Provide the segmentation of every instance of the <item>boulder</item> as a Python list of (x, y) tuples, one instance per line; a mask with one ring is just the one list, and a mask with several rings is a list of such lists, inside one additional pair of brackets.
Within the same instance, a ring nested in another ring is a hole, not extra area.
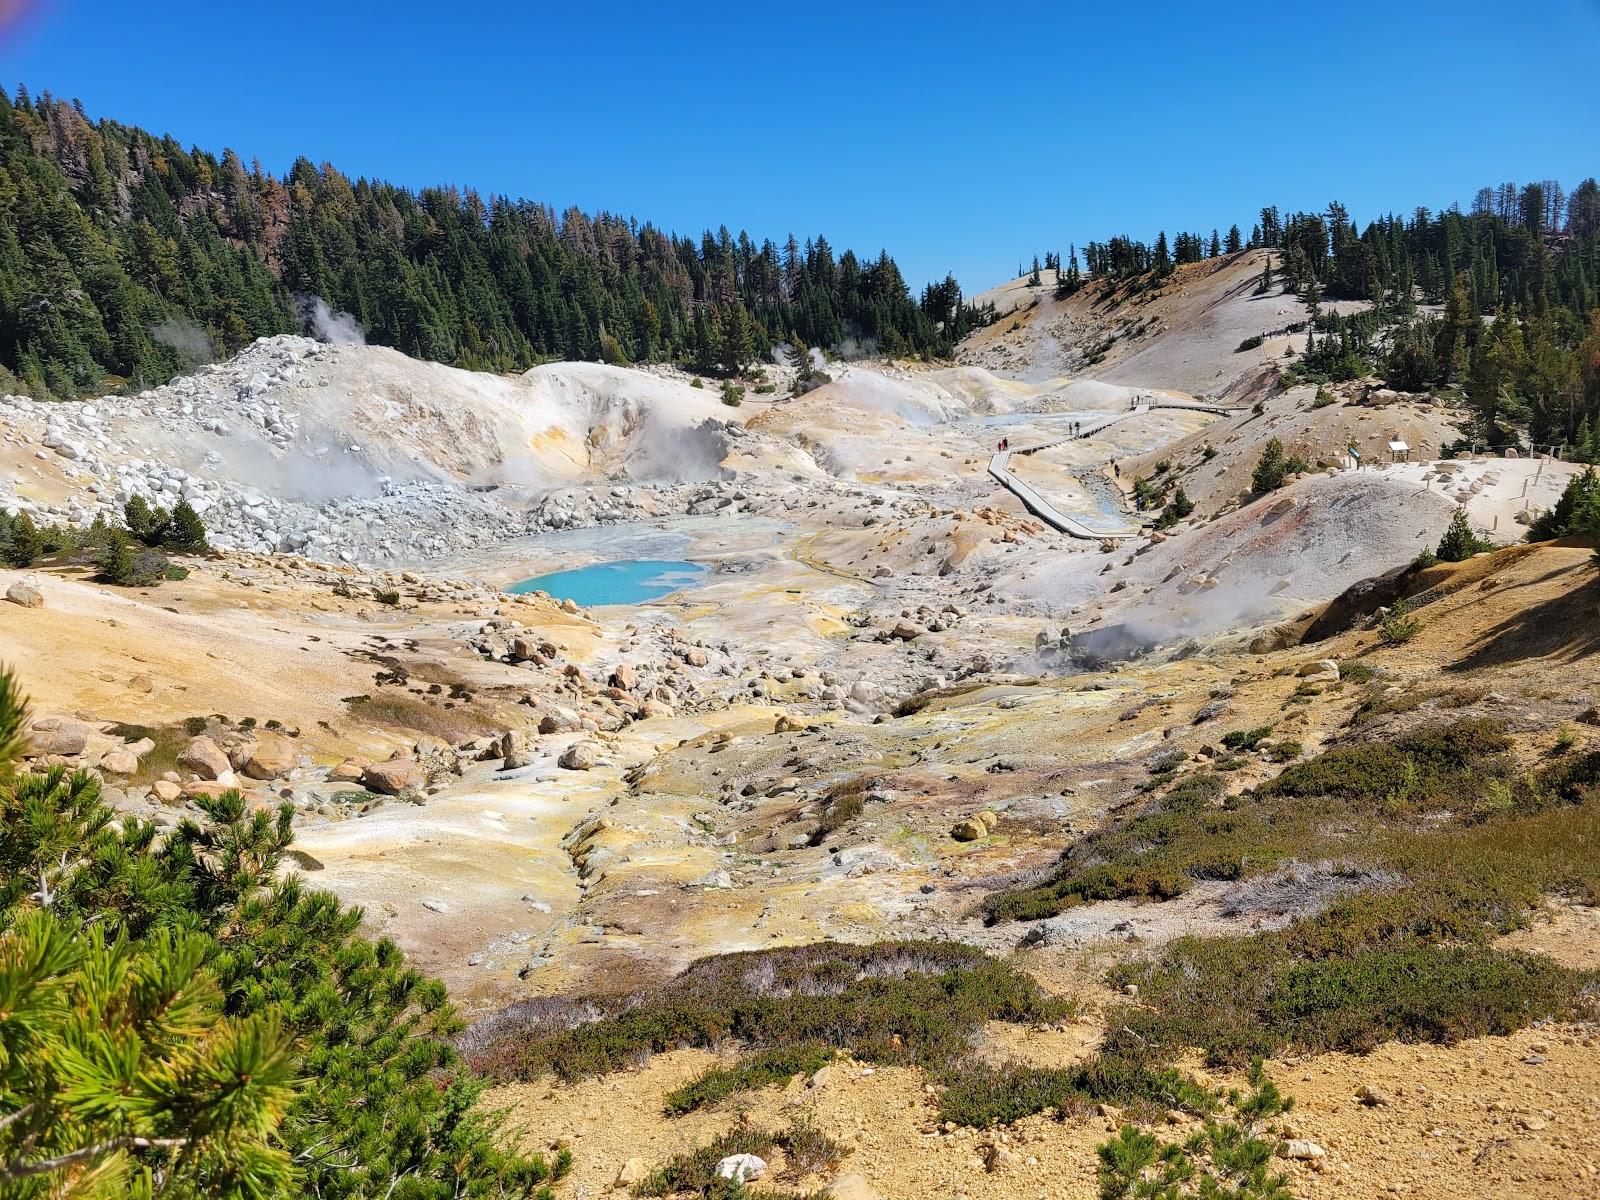
[(367, 767), (361, 776), (361, 783), (371, 791), (386, 795), (396, 796), (421, 787), (426, 780), (421, 764), (412, 759), (400, 758), (373, 764)]
[(182, 788), (176, 783), (162, 779), (152, 784), (150, 794), (157, 800), (165, 804), (175, 803), (182, 795)]
[(768, 1164), (759, 1155), (741, 1153), (725, 1157), (718, 1162), (715, 1171), (717, 1177), (740, 1183), (759, 1179), (766, 1173)]
[(631, 692), (638, 686), (638, 675), (634, 667), (626, 663), (621, 663), (610, 673), (609, 682), (611, 686)]
[(228, 757), (213, 739), (203, 735), (193, 738), (178, 756), (177, 763), (179, 767), (192, 772), (203, 780), (214, 781), (231, 771), (232, 765)]
[(503, 760), (503, 769), (510, 770), (525, 768), (533, 763), (533, 748), (526, 736), (520, 732), (508, 730), (499, 739), (498, 749), (499, 755)]
[(950, 835), (953, 839), (959, 842), (968, 842), (982, 839), (989, 833), (989, 827), (977, 817), (960, 820), (951, 828)]
[(923, 636), (925, 630), (913, 623), (906, 621), (898, 621), (891, 630), (892, 637), (905, 641), (911, 641)]
[(1307, 1139), (1297, 1138), (1288, 1140), (1280, 1147), (1279, 1152), (1281, 1156), (1289, 1159), (1305, 1161), (1320, 1159), (1326, 1157), (1326, 1151), (1318, 1144)]
[(583, 727), (579, 714), (568, 708), (561, 706), (554, 706), (541, 718), (538, 729), (541, 734), (550, 734), (575, 732)]
[(36, 587), (21, 581), (16, 581), (10, 585), (5, 594), (5, 599), (9, 602), (27, 608), (35, 608), (42, 607), (44, 602), (42, 594)]
[(87, 730), (82, 726), (51, 720), (42, 720), (35, 723), (29, 733), (29, 755), (37, 757), (52, 755), (72, 756), (83, 753), (87, 743)]
[(580, 741), (572, 744), (559, 757), (558, 766), (570, 770), (590, 770), (598, 763), (597, 748), (592, 742)]
[(101, 760), (100, 767), (103, 772), (124, 776), (131, 776), (137, 773), (139, 769), (139, 762), (137, 756), (126, 750), (115, 750), (105, 755)]
[(327, 777), (329, 781), (359, 783), (362, 779), (369, 765), (365, 760), (350, 758), (343, 761), (331, 768)]
[(642, 1158), (635, 1157), (627, 1159), (619, 1170), (613, 1181), (612, 1189), (618, 1191), (630, 1190), (645, 1179), (648, 1173), (648, 1167)]
[(1336, 683), (1341, 679), (1341, 673), (1337, 661), (1330, 659), (1325, 659), (1303, 664), (1298, 670), (1298, 676), (1313, 682), (1323, 682)]
[(295, 746), (291, 740), (278, 734), (263, 733), (249, 750), (240, 768), (243, 774), (252, 779), (263, 780), (281, 778), (289, 774), (296, 764), (298, 756)]

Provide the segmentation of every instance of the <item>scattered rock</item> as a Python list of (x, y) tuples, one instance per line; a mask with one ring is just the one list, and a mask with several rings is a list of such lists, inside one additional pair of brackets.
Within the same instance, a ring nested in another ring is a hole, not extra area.
[(131, 776), (137, 773), (139, 769), (139, 762), (137, 756), (126, 750), (117, 750), (106, 754), (100, 764), (101, 770), (107, 773), (124, 776)]
[(503, 769), (508, 770), (520, 769), (531, 765), (534, 758), (533, 747), (525, 736), (517, 731), (508, 730), (499, 738), (498, 752), (503, 761)]
[(202, 735), (192, 739), (176, 759), (179, 767), (192, 772), (203, 780), (214, 781), (231, 772), (232, 766), (228, 757), (211, 737)]
[(420, 787), (426, 781), (421, 764), (413, 760), (401, 758), (389, 760), (367, 766), (360, 780), (369, 790), (386, 795), (397, 796)]
[(1393, 1104), (1392, 1098), (1371, 1084), (1365, 1084), (1357, 1091), (1357, 1097), (1361, 1103), (1370, 1107), (1376, 1107), (1389, 1106)]
[(645, 1179), (648, 1173), (648, 1168), (643, 1158), (633, 1157), (625, 1161), (614, 1178), (612, 1186), (613, 1190), (627, 1190), (640, 1183)]
[(583, 741), (572, 743), (558, 758), (558, 766), (570, 770), (591, 770), (599, 761), (594, 743)]
[(1321, 1159), (1326, 1156), (1326, 1151), (1318, 1144), (1307, 1139), (1297, 1138), (1286, 1141), (1280, 1148), (1279, 1153), (1286, 1158), (1305, 1161)]
[(36, 757), (51, 755), (73, 756), (83, 753), (87, 744), (87, 730), (81, 726), (53, 720), (42, 720), (34, 723), (29, 734), (29, 754)]
[(370, 764), (362, 759), (351, 758), (344, 760), (330, 769), (327, 778), (333, 782), (340, 782), (359, 783), (362, 779)]
[(35, 587), (20, 580), (11, 584), (5, 594), (5, 599), (9, 602), (27, 608), (35, 608), (42, 607), (44, 603), (42, 593)]
[(989, 832), (989, 828), (979, 817), (965, 818), (958, 822), (951, 828), (950, 835), (953, 839), (959, 842), (968, 842), (978, 840), (986, 836)]
[(719, 1161), (715, 1170), (717, 1177), (742, 1183), (759, 1179), (767, 1172), (767, 1164), (765, 1160), (754, 1154), (742, 1153), (728, 1156)]
[(296, 748), (291, 740), (275, 733), (265, 732), (260, 735), (246, 756), (240, 770), (247, 777), (259, 780), (275, 779), (287, 776), (296, 764), (298, 756)]

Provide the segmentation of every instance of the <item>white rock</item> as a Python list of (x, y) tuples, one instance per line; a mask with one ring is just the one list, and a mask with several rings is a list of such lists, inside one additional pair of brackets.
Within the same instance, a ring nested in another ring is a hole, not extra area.
[(757, 1155), (740, 1153), (726, 1157), (719, 1161), (716, 1168), (716, 1175), (721, 1178), (732, 1180), (736, 1182), (746, 1182), (761, 1178), (767, 1171), (767, 1162)]

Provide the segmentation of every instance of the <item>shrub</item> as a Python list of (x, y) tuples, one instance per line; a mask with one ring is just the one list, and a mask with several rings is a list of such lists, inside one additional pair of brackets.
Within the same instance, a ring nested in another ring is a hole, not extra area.
[(1274, 726), (1269, 724), (1247, 730), (1235, 730), (1224, 734), (1220, 741), (1226, 748), (1238, 751), (1253, 751), (1272, 733)]
[(665, 1197), (683, 1195), (712, 1198), (716, 1200), (737, 1200), (745, 1190), (716, 1176), (716, 1166), (724, 1158), (735, 1154), (768, 1155), (777, 1142), (773, 1135), (741, 1123), (731, 1131), (696, 1149), (676, 1155), (637, 1185), (634, 1193), (644, 1197)]
[(1261, 347), (1264, 343), (1264, 337), (1261, 335), (1253, 335), (1242, 340), (1236, 348), (1236, 352), (1244, 352)]
[(7, 564), (16, 568), (30, 567), (44, 552), (44, 538), (27, 512), (20, 512), (12, 518), (0, 510), (0, 550)]
[(721, 389), (721, 402), (725, 405), (732, 407), (740, 407), (745, 393), (745, 387), (735, 384), (731, 379), (723, 382)]
[(747, 1056), (730, 1068), (712, 1068), (693, 1081), (668, 1093), (664, 1102), (666, 1114), (676, 1116), (697, 1110), (729, 1096), (777, 1083), (785, 1083), (798, 1074), (810, 1075), (833, 1059), (835, 1050), (818, 1043), (779, 1046)]
[(826, 799), (819, 824), (810, 836), (809, 845), (820, 846), (836, 831), (844, 827), (861, 815), (864, 810), (864, 795), (860, 782), (854, 782), (834, 791)]
[(374, 601), (389, 606), (398, 606), (401, 598), (399, 591), (392, 589), (376, 589), (373, 594)]
[(1493, 549), (1493, 544), (1475, 534), (1468, 523), (1464, 507), (1457, 507), (1452, 514), (1450, 523), (1442, 537), (1437, 549), (1437, 559), (1446, 562), (1461, 562), (1481, 552)]
[(785, 1151), (788, 1172), (796, 1177), (821, 1173), (838, 1165), (845, 1153), (842, 1145), (822, 1132), (809, 1116), (801, 1115), (792, 1121), (789, 1128), (777, 1135), (776, 1141)]
[(1421, 631), (1422, 625), (1420, 619), (1412, 615), (1404, 599), (1398, 599), (1390, 611), (1381, 621), (1379, 627), (1380, 638), (1385, 645), (1399, 645), (1411, 640)]
[(1571, 534), (1591, 534), (1600, 532), (1600, 476), (1592, 465), (1570, 479), (1556, 505), (1535, 519), (1527, 536), (1529, 541), (1547, 540)]
[[(859, 947), (828, 943), (718, 956), (700, 960), (664, 986), (609, 1002), (598, 1016), (574, 1027), (552, 1027), (545, 1013), (523, 1022), (511, 1013), (484, 1025), (473, 1061), (499, 1078), (532, 1078), (549, 1070), (565, 1080), (614, 1071), (650, 1054), (684, 1046), (709, 1046), (735, 1039), (755, 1055), (787, 1047), (846, 1049), (868, 1062), (937, 1065), (966, 1052), (971, 1029), (988, 1020), (1028, 1022), (1058, 1018), (1066, 1009), (1045, 996), (1031, 977), (968, 946), (941, 942), (886, 942)], [(748, 1078), (759, 1080), (784, 1062), (776, 1058), (751, 1065)], [(725, 1093), (722, 1077), (704, 1083), (704, 1091)]]
[(112, 530), (108, 536), (96, 562), (100, 575), (106, 582), (119, 586), (133, 586), (139, 583), (138, 568), (132, 539), (122, 530)]
[(1320, 409), (1334, 404), (1336, 399), (1333, 393), (1324, 387), (1319, 386), (1313, 400), (1311, 407), (1315, 409)]
[(1300, 757), (1303, 751), (1302, 743), (1291, 738), (1270, 744), (1267, 748), (1266, 753), (1270, 761), (1277, 763), (1284, 763), (1289, 762)]

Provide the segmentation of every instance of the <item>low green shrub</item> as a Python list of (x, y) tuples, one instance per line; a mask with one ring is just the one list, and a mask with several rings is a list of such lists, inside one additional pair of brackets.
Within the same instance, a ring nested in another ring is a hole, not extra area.
[[(782, 1048), (842, 1048), (865, 1060), (886, 1063), (936, 1065), (966, 1052), (972, 1029), (990, 1020), (1028, 1023), (1060, 1019), (1071, 1006), (1046, 996), (1030, 976), (969, 946), (924, 940), (855, 946), (827, 943), (717, 956), (699, 961), (662, 987), (613, 1000), (574, 1028), (542, 1010), (522, 1015), (514, 1009), (482, 1027), (472, 1061), (500, 1079), (529, 1079), (548, 1071), (568, 1080), (613, 1071), (662, 1050), (735, 1041), (757, 1054)], [(750, 1076), (759, 1080), (764, 1070), (758, 1062)], [(726, 1087), (720, 1076), (707, 1092)]]
[(1221, 738), (1222, 745), (1230, 750), (1241, 751), (1251, 751), (1257, 749), (1272, 733), (1274, 726), (1270, 724), (1251, 729), (1230, 731)]
[(698, 1110), (732, 1095), (787, 1081), (799, 1074), (810, 1075), (833, 1059), (836, 1051), (819, 1043), (778, 1046), (746, 1056), (733, 1066), (712, 1068), (693, 1081), (668, 1093), (664, 1102), (665, 1113), (675, 1116)]

